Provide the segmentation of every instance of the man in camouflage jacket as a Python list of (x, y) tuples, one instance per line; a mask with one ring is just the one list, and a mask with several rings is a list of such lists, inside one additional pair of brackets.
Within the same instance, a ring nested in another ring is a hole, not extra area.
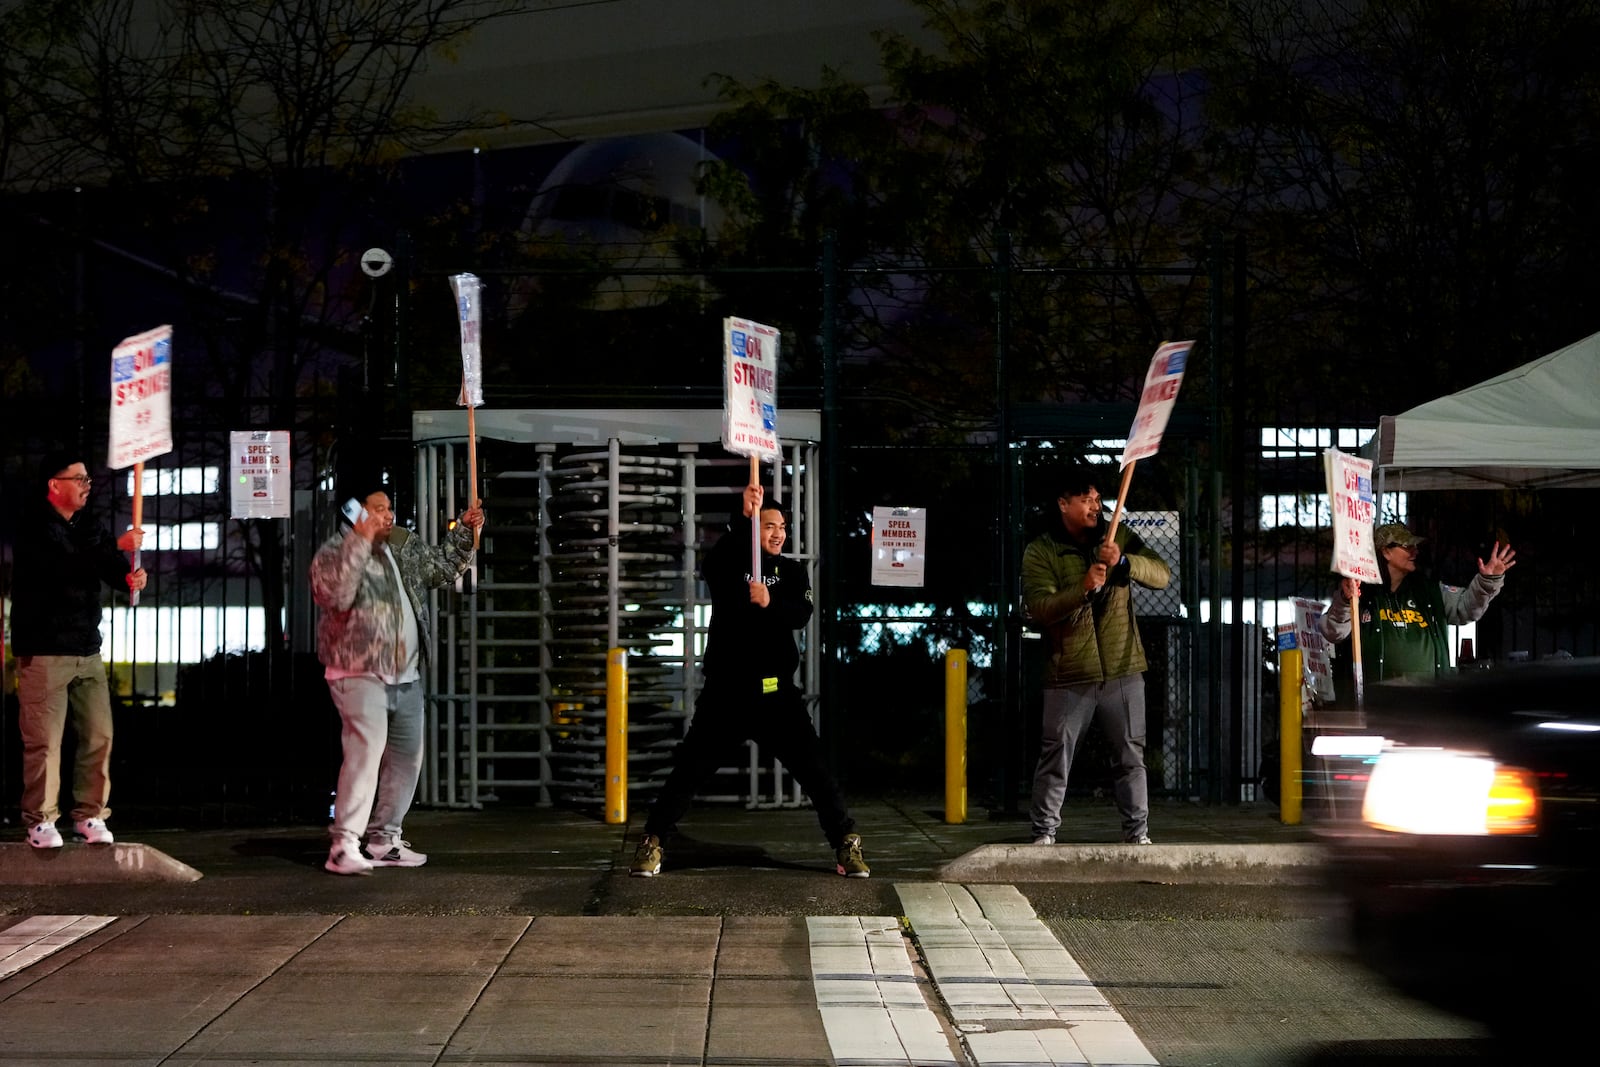
[(402, 838), (402, 824), (416, 790), (424, 751), (422, 673), (431, 644), (426, 591), (453, 583), (469, 566), (484, 515), (478, 504), (464, 512), (442, 546), (431, 546), (409, 530), (395, 528), (394, 512), (386, 491), (358, 489), (352, 496), (363, 509), (320, 547), (310, 567), (311, 594), (321, 609), (317, 631), (318, 654), (342, 725), (343, 760), (338, 780), (327, 870), (340, 874), (368, 874), (374, 866), (421, 866), (427, 855), (412, 850)]
[(1099, 720), (1117, 757), (1119, 768), (1114, 790), (1125, 842), (1148, 843), (1148, 792), (1144, 754), (1146, 726), (1143, 673), (1147, 666), (1132, 603), (1131, 582), (1161, 590), (1171, 581), (1168, 565), (1123, 524), (1110, 539), (1094, 472), (1084, 467), (1067, 472), (1057, 502), (1064, 529), (1039, 536), (1026, 547), (1021, 564), (1023, 601), (1029, 622), (1047, 632), (1051, 662), (1044, 681), (1042, 745), (1034, 780), (1031, 813), (1034, 844), (1054, 844), (1074, 751), (1091, 718)]

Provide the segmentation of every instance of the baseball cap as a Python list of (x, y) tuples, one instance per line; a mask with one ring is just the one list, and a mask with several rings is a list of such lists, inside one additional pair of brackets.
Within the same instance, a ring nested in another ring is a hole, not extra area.
[(49, 452), (41, 459), (38, 469), (38, 473), (41, 481), (47, 481), (57, 476), (75, 463), (84, 462), (84, 456), (77, 451), (69, 449), (54, 449)]
[(1390, 523), (1378, 526), (1374, 531), (1374, 544), (1380, 550), (1391, 545), (1398, 545), (1404, 547), (1414, 547), (1423, 543), (1425, 539), (1414, 535), (1405, 525), (1398, 523)]

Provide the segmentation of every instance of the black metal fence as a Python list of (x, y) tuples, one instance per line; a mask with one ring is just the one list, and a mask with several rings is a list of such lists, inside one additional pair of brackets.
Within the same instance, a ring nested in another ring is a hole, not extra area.
[[(1020, 273), (1009, 263), (958, 272), (835, 267), (828, 258), (813, 267), (698, 275), (660, 273), (672, 297), (596, 309), (591, 296), (565, 304), (558, 275), (488, 276), (507, 296), (504, 328), (486, 337), (488, 405), (713, 405), (721, 398), (717, 325), (725, 312), (761, 318), (771, 307), (787, 338), (779, 403), (822, 408), (825, 530), (819, 591), (827, 650), (823, 699), (834, 711), (826, 739), (852, 789), (936, 787), (941, 763), (943, 650), (958, 646), (971, 652), (972, 790), (1003, 809), (1025, 797), (1037, 732), (1037, 649), (1017, 611), (1017, 563), (1026, 540), (1050, 519), (1050, 473), (1062, 460), (1114, 458), (1135, 412), (1130, 353), (1149, 352), (1107, 291), (1132, 282), (1075, 271)], [(388, 291), (398, 332), (379, 340), (394, 360), (333, 355), (301, 376), (291, 426), (225, 424), (200, 381), (186, 386), (179, 323), (174, 452), (148, 464), (144, 516), (151, 583), (137, 610), (115, 596), (106, 650), (117, 699), (116, 800), (221, 818), (321, 818), (338, 762), (337, 726), (315, 657), (305, 571), (334, 507), (331, 474), (340, 446), (364, 435), (381, 439), (401, 486), (410, 484), (405, 433), (411, 409), (454, 405), (452, 319), (441, 271), (411, 270), (424, 297)], [(1351, 446), (1372, 429), (1337, 408), (1280, 407), (1240, 390), (1249, 346), (1231, 331), (1225, 262), (1151, 274), (1167, 292), (1170, 313), (1200, 340), (1160, 457), (1140, 464), (1126, 507), (1175, 517), (1170, 561), (1181, 574), (1174, 600), (1142, 609), (1160, 737), (1150, 742), (1158, 790), (1222, 803), (1252, 794), (1261, 752), (1275, 736), (1270, 631), (1291, 597), (1324, 598), (1331, 585), (1320, 449)], [(1464, 582), (1495, 539), (1518, 546), (1518, 566), (1475, 634), (1480, 659), (1596, 654), (1595, 579), (1575, 552), (1593, 502), (1588, 491), (1405, 495), (1394, 512), (1431, 539), (1431, 564), (1446, 581)], [(0, 587), (9, 592), (10, 547), (21, 513), (43, 494), (31, 464), (70, 425), (91, 456), (105, 455), (103, 404), (104, 355), (78, 352), (77, 389), (0, 397), (6, 447), (0, 474)], [(236, 520), (227, 516), (228, 431), (267, 428), (293, 431), (293, 518)], [(875, 589), (866, 576), (868, 516), (876, 504), (928, 508), (928, 588)], [(96, 519), (119, 528), (130, 518), (127, 480), (94, 465)], [(962, 306), (969, 319), (941, 323), (911, 311), (949, 287), (986, 294)], [(15, 706), (8, 682), (0, 798), (19, 793)], [(1067, 391), (1105, 344), (1105, 388)], [(958, 362), (941, 331), (963, 335)], [(1090, 770), (1074, 788), (1094, 788)]]

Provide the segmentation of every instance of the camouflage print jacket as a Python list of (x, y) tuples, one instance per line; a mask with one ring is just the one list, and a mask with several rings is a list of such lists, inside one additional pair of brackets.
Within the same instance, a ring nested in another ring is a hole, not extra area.
[[(346, 527), (323, 543), (310, 566), (310, 584), (314, 600), (321, 609), (317, 630), (318, 657), (325, 666), (341, 672), (396, 675), (405, 667), (400, 637), (404, 614), (392, 570), (369, 542)], [(431, 546), (409, 530), (397, 527), (388, 535), (387, 550), (393, 552), (416, 618), (424, 664), (430, 649), (430, 621), (423, 593), (452, 583), (470, 564), (473, 553), (471, 528), (458, 523), (441, 546)]]

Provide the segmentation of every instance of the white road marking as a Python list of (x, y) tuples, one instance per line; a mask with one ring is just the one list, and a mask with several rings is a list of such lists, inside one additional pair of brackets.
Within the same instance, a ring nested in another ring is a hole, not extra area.
[(835, 1063), (842, 1067), (966, 1067), (952, 1047), (935, 1012), (926, 1001), (897, 918), (889, 917), (845, 917), (807, 917), (813, 979), (818, 1006)]
[(993, 885), (964, 886), (935, 883), (899, 883), (895, 886), (934, 982), (973, 1059), (982, 1067), (1036, 1067), (1156, 1065), (1157, 1061), (1014, 887)]
[(111, 923), (116, 918), (111, 916), (56, 915), (31, 916), (0, 931), (0, 979), (7, 978)]

